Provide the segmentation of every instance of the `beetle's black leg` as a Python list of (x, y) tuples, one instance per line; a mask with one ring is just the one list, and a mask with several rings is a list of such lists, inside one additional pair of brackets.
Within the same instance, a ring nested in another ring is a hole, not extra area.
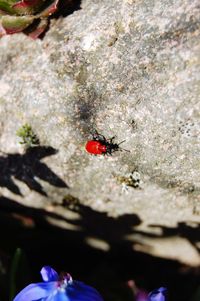
[(92, 137), (94, 140), (98, 140), (97, 139), (99, 135), (96, 129), (92, 131), (91, 132)]
[(107, 138), (107, 142), (110, 144), (113, 144), (113, 140), (117, 137), (115, 136), (112, 137), (108, 139)]
[(105, 142), (106, 142), (106, 140), (105, 135), (104, 137), (101, 133), (100, 135), (96, 129), (95, 129), (93, 134), (91, 135), (93, 135), (93, 139), (95, 140), (99, 140)]

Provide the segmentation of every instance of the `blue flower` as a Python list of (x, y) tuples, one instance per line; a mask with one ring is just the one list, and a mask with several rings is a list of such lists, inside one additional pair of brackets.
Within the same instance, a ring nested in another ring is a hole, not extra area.
[(167, 299), (167, 289), (165, 287), (161, 287), (157, 289), (156, 289), (149, 293), (148, 297), (148, 301), (166, 301)]
[(59, 276), (55, 270), (48, 266), (46, 266), (41, 269), (41, 274), (44, 282), (31, 284), (26, 287), (15, 297), (13, 301), (103, 301), (102, 297), (97, 291), (97, 290), (83, 283), (78, 281), (73, 280), (69, 273), (64, 273)]

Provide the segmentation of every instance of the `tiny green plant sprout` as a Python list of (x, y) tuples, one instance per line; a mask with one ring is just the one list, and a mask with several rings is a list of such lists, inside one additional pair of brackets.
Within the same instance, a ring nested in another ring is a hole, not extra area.
[(40, 143), (38, 138), (34, 132), (29, 124), (24, 124), (21, 128), (20, 127), (16, 133), (16, 135), (22, 139), (19, 143), (24, 145), (27, 148), (33, 147), (39, 145)]

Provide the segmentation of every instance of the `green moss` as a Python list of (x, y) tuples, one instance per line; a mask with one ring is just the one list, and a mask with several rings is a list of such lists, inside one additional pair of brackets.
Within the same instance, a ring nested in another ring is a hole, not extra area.
[(30, 125), (28, 124), (24, 124), (15, 134), (23, 140), (18, 143), (25, 145), (25, 147), (29, 148), (34, 146), (39, 145), (39, 140), (35, 133), (33, 131)]

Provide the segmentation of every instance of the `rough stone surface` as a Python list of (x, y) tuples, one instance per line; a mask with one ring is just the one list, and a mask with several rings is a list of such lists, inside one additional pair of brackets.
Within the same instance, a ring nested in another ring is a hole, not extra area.
[[(200, 202), (200, 28), (200, 13), (199, 0), (138, 0), (82, 0), (81, 9), (69, 16), (52, 21), (50, 29), (43, 40), (32, 40), (22, 34), (3, 37), (0, 42), (0, 146), (2, 153), (0, 160), (1, 166), (5, 166), (4, 162), (10, 162), (11, 154), (19, 154), (14, 158), (18, 165), (8, 163), (2, 172), (6, 182), (1, 181), (1, 195), (29, 207), (42, 208), (49, 212), (55, 212), (61, 217), (60, 221), (48, 219), (59, 226), (76, 231), (76, 227), (71, 221), (82, 217), (69, 206), (90, 206), (93, 210), (107, 213), (108, 217), (116, 218), (125, 214), (133, 215), (132, 231), (124, 232), (120, 239), (132, 242), (133, 249), (166, 258), (176, 259), (186, 264), (195, 266), (200, 264), (199, 246)], [(46, 168), (46, 176), (32, 170), (31, 160), (24, 160), (24, 150), (20, 143), (15, 131), (25, 123), (30, 124), (40, 140), (41, 146), (50, 146), (58, 151), (50, 156), (46, 155), (35, 160)], [(126, 141), (120, 145), (131, 152), (117, 152), (110, 156), (93, 156), (85, 152), (84, 146), (94, 128), (108, 138), (116, 135), (116, 142)], [(96, 242), (98, 246), (108, 249), (108, 243), (97, 237), (86, 241), (92, 245)], [(20, 190), (21, 194), (12, 187), (11, 182)], [(31, 169), (31, 176), (25, 172), (27, 168)], [(7, 177), (10, 172), (10, 183)], [(35, 182), (40, 184), (40, 190)], [(116, 232), (114, 239), (118, 239)]]

